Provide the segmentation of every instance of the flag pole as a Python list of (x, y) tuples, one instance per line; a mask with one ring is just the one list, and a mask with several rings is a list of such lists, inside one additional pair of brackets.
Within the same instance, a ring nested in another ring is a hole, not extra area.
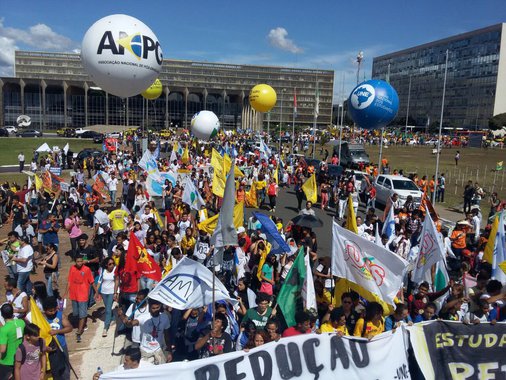
[[(439, 174), (439, 166), (441, 145), (442, 133), (442, 128), (444, 111), (445, 97), (447, 77), (448, 58), (449, 54), (449, 49), (446, 50), (445, 69), (442, 99), (441, 111), (439, 127), (438, 140), (436, 155), (436, 162), (435, 181), (437, 182)], [(433, 192), (432, 202), (435, 206), (436, 203), (436, 192)]]
[(382, 174), (381, 173), (382, 157), (383, 143), (384, 127), (381, 128), (380, 146), (379, 154), (378, 171), (378, 175)]
[[(294, 152), (295, 132), (295, 126), (296, 108), (297, 107), (296, 100), (296, 88), (294, 88), (294, 98), (292, 122), (292, 143), (291, 152), (292, 156)], [(281, 156), (281, 152), (279, 152), (280, 154)]]

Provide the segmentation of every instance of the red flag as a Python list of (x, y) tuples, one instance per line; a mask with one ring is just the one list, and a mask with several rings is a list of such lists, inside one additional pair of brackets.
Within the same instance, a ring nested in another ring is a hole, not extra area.
[(98, 193), (100, 194), (101, 198), (100, 203), (102, 203), (102, 201), (107, 202), (111, 201), (110, 200), (110, 193), (109, 193), (107, 185), (101, 174), (100, 173), (96, 175), (95, 181), (92, 188)]
[(152, 256), (148, 253), (146, 249), (138, 239), (132, 231), (130, 234), (129, 246), (127, 254), (127, 262), (129, 257), (134, 259), (136, 263), (136, 271), (142, 276), (152, 279), (156, 281), (160, 281), (162, 277), (161, 272), (160, 266), (155, 261)]

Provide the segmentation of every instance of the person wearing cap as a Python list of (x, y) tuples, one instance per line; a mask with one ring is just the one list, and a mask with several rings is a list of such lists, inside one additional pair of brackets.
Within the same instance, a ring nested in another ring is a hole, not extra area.
[(468, 228), (471, 227), (470, 223), (465, 220), (457, 222), (457, 224), (451, 235), (450, 239), (452, 243), (451, 246), (452, 250), (457, 257), (461, 260), (463, 251), (466, 247), (466, 243), (467, 233)]
[(30, 237), (24, 237), (20, 239), (20, 247), (19, 251), (16, 256), (12, 258), (12, 261), (16, 263), (16, 269), (18, 277), (17, 282), (17, 288), (21, 290), (19, 291), (26, 292), (28, 296), (32, 294), (32, 284), (30, 280), (30, 274), (33, 268), (33, 257), (34, 251), (30, 244)]

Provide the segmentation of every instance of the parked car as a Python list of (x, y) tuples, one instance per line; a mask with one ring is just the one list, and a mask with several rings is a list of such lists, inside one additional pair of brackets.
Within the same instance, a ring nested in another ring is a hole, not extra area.
[(0, 128), (0, 137), (9, 137), (9, 132), (4, 128)]
[(165, 129), (163, 129), (159, 131), (159, 134), (161, 138), (170, 138), (170, 137), (172, 134), (171, 130)]
[(76, 130), (73, 128), (61, 128), (56, 131), (57, 135), (63, 137), (75, 137), (76, 135)]
[(5, 129), (9, 134), (16, 134), (18, 132), (18, 128), (14, 126), (6, 126)]
[(376, 190), (376, 204), (386, 205), (388, 198), (397, 193), (401, 202), (405, 201), (410, 194), (417, 208), (419, 206), (423, 195), (422, 191), (417, 186), (412, 180), (406, 177), (395, 175), (379, 175), (374, 183), (374, 186)]
[(93, 138), (93, 142), (96, 143), (103, 143), (103, 142), (105, 138), (104, 134), (99, 133), (99, 134), (94, 136)]
[(83, 138), (90, 138), (94, 139), (96, 137), (102, 136), (103, 138), (103, 134), (98, 132), (88, 130), (88, 131), (81, 133), (80, 137)]
[(91, 130), (81, 128), (77, 128), (76, 130), (75, 128), (75, 133), (78, 137), (82, 137), (82, 134), (86, 132), (88, 132)]
[(26, 130), (17, 133), (17, 136), (22, 137), (42, 137), (43, 135), (43, 133), (37, 130), (33, 129), (28, 129), (30, 130)]

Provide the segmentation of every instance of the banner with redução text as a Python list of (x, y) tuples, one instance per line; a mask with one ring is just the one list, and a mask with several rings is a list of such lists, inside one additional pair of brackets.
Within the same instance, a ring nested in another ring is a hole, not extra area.
[(506, 324), (500, 323), (493, 325), (489, 323), (481, 323), (477, 325), (472, 325), (449, 321), (431, 321), (431, 322), (416, 324), (408, 328), (410, 339), (418, 365), (426, 380), (451, 379), (463, 380), (480, 379), (504, 379), (506, 375)]
[(220, 355), (205, 359), (138, 368), (134, 370), (118, 371), (102, 375), (100, 380), (130, 379), (157, 380), (168, 377), (172, 380), (193, 380), (252, 379), (259, 380), (304, 379), (410, 379), (403, 329), (399, 329), (395, 333), (391, 332), (382, 334), (369, 341), (359, 338), (340, 337), (335, 334), (307, 334), (281, 339), (277, 342), (272, 342), (246, 352), (240, 351)]

